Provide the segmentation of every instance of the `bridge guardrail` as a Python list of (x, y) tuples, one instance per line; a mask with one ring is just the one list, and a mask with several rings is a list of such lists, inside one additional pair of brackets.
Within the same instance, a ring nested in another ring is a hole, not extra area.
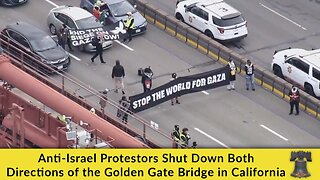
[[(228, 60), (232, 59), (238, 67), (237, 70), (238, 73), (244, 76), (244, 67), (246, 63), (247, 58), (241, 55), (226, 47), (221, 44), (182, 22), (174, 18), (174, 16), (167, 13), (156, 7), (150, 3), (143, 0), (127, 0), (131, 3), (137, 5), (137, 8), (141, 13), (149, 22), (154, 24), (172, 36), (173, 36), (191, 46), (200, 50), (201, 52), (206, 54), (214, 60), (221, 62), (223, 64), (227, 64)], [(255, 80), (257, 84), (263, 87), (279, 97), (287, 101), (289, 100), (287, 95), (293, 85), (276, 76), (269, 71), (255, 64)], [(320, 101), (316, 98), (308, 94), (301, 90), (300, 95), (300, 108), (310, 114), (319, 119), (320, 105)]]

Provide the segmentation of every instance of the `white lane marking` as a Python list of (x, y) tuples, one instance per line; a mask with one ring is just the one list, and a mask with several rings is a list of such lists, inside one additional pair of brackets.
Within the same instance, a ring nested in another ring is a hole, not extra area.
[(288, 18), (283, 15), (282, 15), (274, 10), (261, 3), (259, 3), (261, 6), (265, 8), (279, 16), (290, 22), (303, 29), (304, 30), (308, 30), (306, 28), (299, 24)]
[(49, 0), (47, 0), (45, 1), (56, 7), (58, 7), (58, 5)]
[(203, 93), (207, 95), (209, 95), (209, 93), (205, 91), (200, 91)]
[(216, 142), (222, 146), (226, 148), (230, 148), (229, 147), (220, 141), (211, 136), (198, 128), (194, 128), (195, 130), (206, 136), (212, 140)]
[(288, 141), (288, 139), (281, 135), (269, 128), (262, 124), (260, 126), (265, 129), (277, 136), (286, 141)]
[(118, 40), (115, 40), (115, 42), (116, 42), (122, 46), (130, 50), (130, 51), (134, 51), (135, 50), (126, 45), (122, 43)]
[(73, 58), (78, 61), (81, 61), (81, 59), (70, 53), (68, 54)]

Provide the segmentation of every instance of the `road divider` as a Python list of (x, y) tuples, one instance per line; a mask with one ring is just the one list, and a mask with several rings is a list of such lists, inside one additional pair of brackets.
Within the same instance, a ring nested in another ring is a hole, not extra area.
[[(207, 55), (214, 60), (226, 65), (229, 59), (234, 61), (237, 67), (237, 71), (240, 75), (244, 76), (244, 69), (247, 59), (247, 58), (241, 55), (226, 47), (195, 29), (178, 20), (172, 15), (167, 13), (160, 9), (155, 7), (153, 4), (148, 2), (144, 0), (129, 0), (130, 3), (135, 4), (143, 16), (147, 19), (149, 23), (152, 23), (172, 36), (199, 50), (201, 52)], [(268, 70), (265, 69), (258, 65), (255, 65), (255, 79), (256, 83), (272, 93), (277, 96), (287, 101), (289, 100), (288, 94), (292, 86), (293, 85), (278, 77)], [(319, 118), (319, 113), (320, 101), (314, 97), (313, 97), (302, 91), (300, 99), (300, 108), (314, 117)], [(270, 55), (270, 59), (273, 57)]]

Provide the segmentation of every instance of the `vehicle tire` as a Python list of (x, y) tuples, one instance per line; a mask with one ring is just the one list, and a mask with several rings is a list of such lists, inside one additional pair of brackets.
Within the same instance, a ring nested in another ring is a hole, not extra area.
[(175, 15), (176, 19), (177, 19), (183, 22), (184, 22), (183, 16), (179, 13), (176, 13), (176, 17)]
[(205, 30), (205, 35), (206, 35), (211, 38), (213, 39), (214, 37), (211, 31), (209, 30)]
[(50, 32), (52, 35), (56, 35), (56, 27), (52, 24), (50, 24), (49, 27)]
[(307, 93), (312, 96), (315, 96), (313, 88), (310, 84), (306, 83), (305, 82), (304, 88), (306, 93)]
[(281, 68), (277, 65), (274, 65), (273, 68), (273, 73), (277, 76), (281, 78), (284, 78), (284, 76), (283, 76)]

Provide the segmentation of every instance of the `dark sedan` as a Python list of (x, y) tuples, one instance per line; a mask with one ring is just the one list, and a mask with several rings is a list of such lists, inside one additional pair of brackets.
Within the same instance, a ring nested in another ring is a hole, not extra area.
[(0, 5), (5, 6), (17, 6), (25, 3), (29, 0), (0, 0)]
[[(43, 70), (46, 72), (51, 72), (55, 70), (64, 70), (68, 68), (70, 64), (70, 58), (68, 53), (51, 38), (48, 34), (34, 26), (30, 24), (22, 22), (12, 24), (8, 25), (1, 32), (1, 47), (12, 55), (17, 56), (21, 61), (21, 54), (24, 54), (24, 60), (29, 66), (38, 70)], [(9, 45), (12, 45), (17, 48), (10, 47)]]

